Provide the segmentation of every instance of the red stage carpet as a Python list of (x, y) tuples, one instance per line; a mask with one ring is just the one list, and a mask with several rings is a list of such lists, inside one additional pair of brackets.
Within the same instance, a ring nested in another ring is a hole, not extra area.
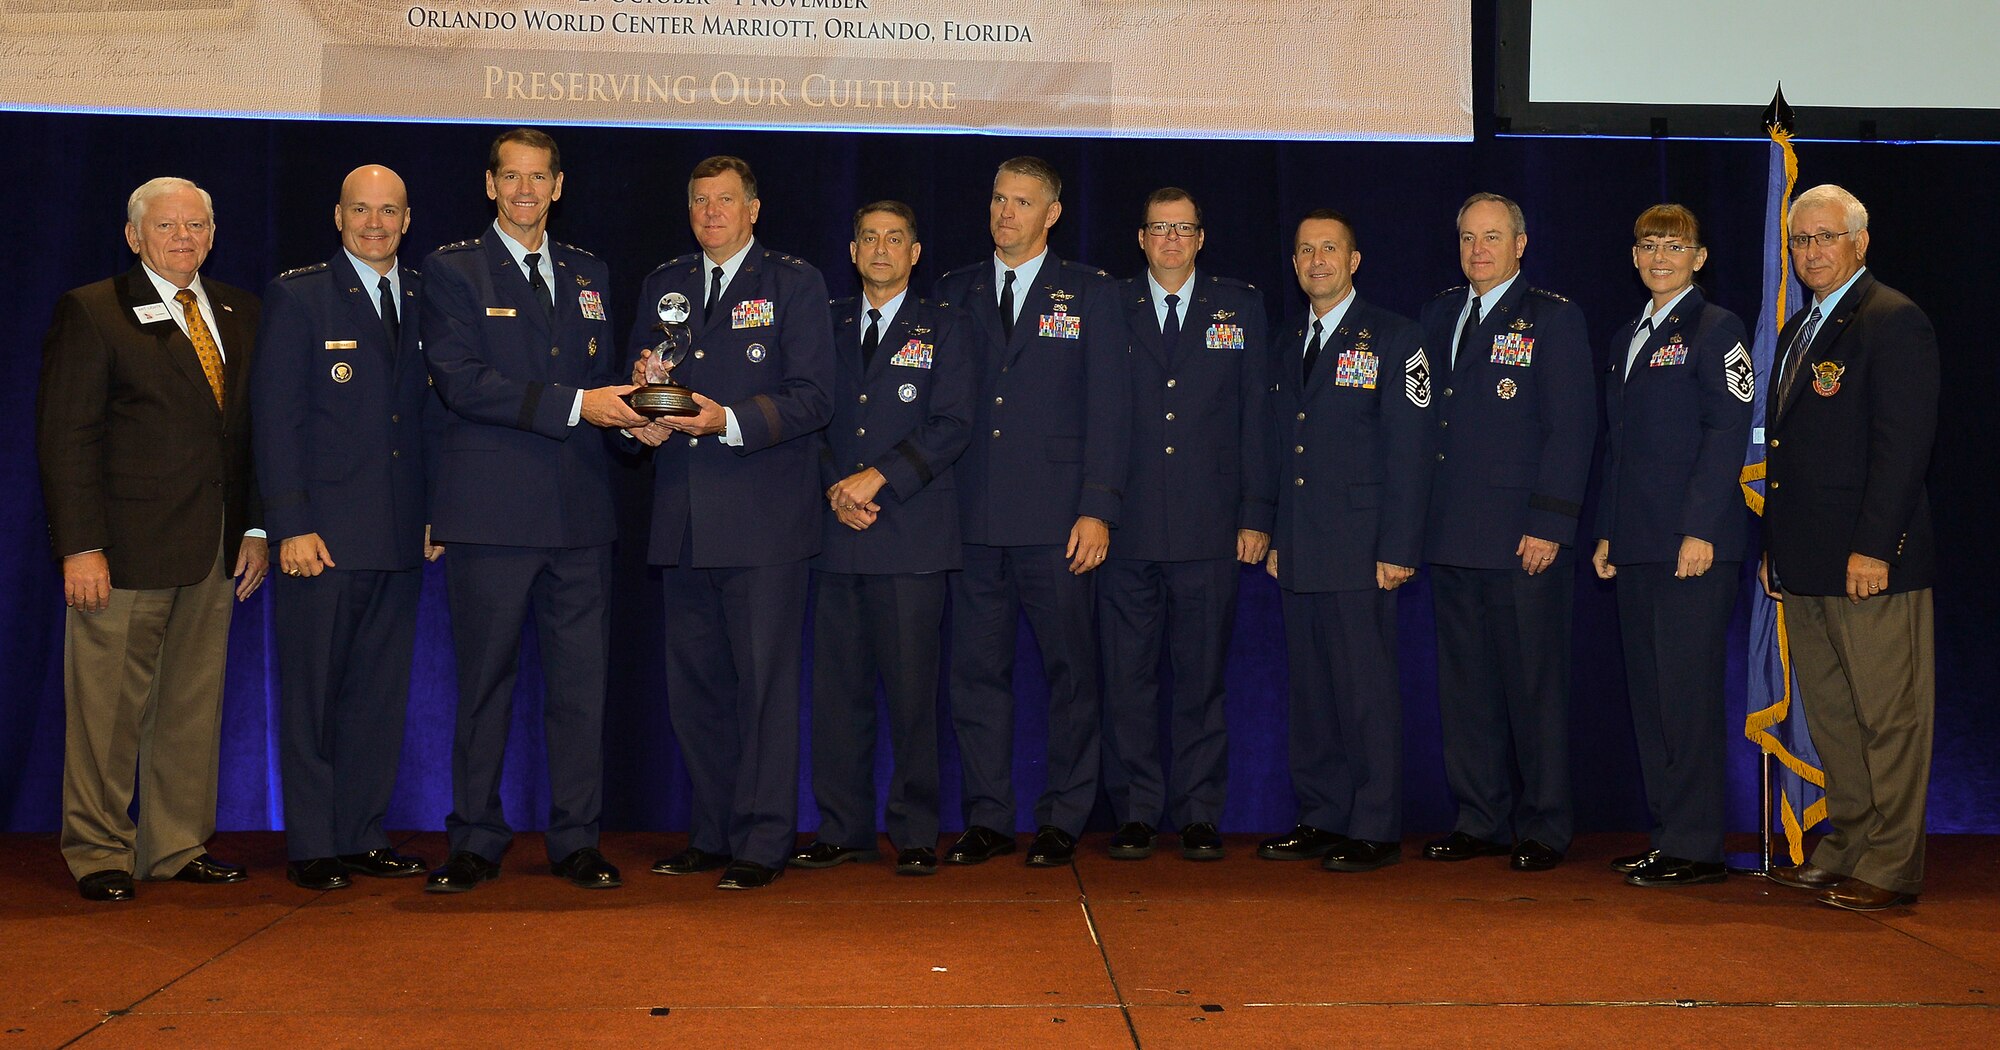
[[(1449, 865), (1421, 861), (1413, 839), (1400, 866), (1359, 876), (1255, 859), (1253, 837), (1232, 838), (1225, 862), (1190, 864), (1169, 848), (1145, 862), (1111, 862), (1094, 834), (1073, 870), (1025, 870), (1018, 855), (928, 878), (894, 878), (886, 863), (792, 872), (766, 891), (719, 893), (711, 876), (655, 877), (649, 863), (684, 844), (681, 836), (619, 834), (604, 845), (627, 879), (623, 890), (584, 892), (548, 876), (538, 837), (521, 836), (500, 880), (461, 896), (425, 895), (421, 880), (358, 880), (355, 888), (319, 894), (286, 883), (280, 834), (220, 835), (216, 855), (253, 866), (251, 880), (227, 887), (141, 882), (136, 903), (91, 905), (78, 897), (49, 835), (0, 837), (0, 1048), (82, 1047), (935, 1046), (1499, 1046), (1992, 1047), (2000, 1036), (2000, 838), (1932, 838), (1929, 888), (1919, 906), (1870, 915), (1843, 913), (1755, 877), (1673, 892), (1625, 887), (1605, 861), (1640, 846), (1635, 836), (1586, 836), (1558, 870), (1513, 874), (1501, 858)], [(402, 847), (441, 862), (442, 836), (425, 833)]]

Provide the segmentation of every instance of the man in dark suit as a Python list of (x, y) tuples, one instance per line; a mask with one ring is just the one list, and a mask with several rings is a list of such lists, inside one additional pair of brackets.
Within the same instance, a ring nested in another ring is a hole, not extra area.
[(602, 726), (609, 627), (607, 593), (615, 525), (609, 477), (609, 449), (600, 428), (640, 427), (646, 422), (621, 399), (632, 387), (611, 385), (620, 372), (606, 301), (608, 269), (591, 254), (546, 237), (549, 211), (561, 195), (564, 175), (555, 141), (541, 131), (518, 129), (498, 135), (489, 151), (485, 183), (498, 215), (484, 235), (439, 249), (427, 263), (421, 318), (422, 347), (447, 413), (433, 509), (433, 537), (453, 550), (445, 565), (460, 688), (453, 747), (453, 811), (446, 819), (451, 855), (427, 880), (428, 892), (463, 892), (499, 875), (498, 861), (512, 839), (499, 791), (524, 619), (534, 617), (543, 671), (550, 815), (545, 841), (552, 873), (586, 889), (616, 887), (621, 876), (597, 849), (602, 795)]
[(1402, 710), (1397, 661), (1397, 589), (1413, 577), (1421, 554), (1423, 522), (1431, 478), (1433, 379), (1417, 325), (1359, 298), (1351, 280), (1362, 259), (1352, 224), (1337, 211), (1310, 211), (1297, 228), (1291, 260), (1309, 311), (1273, 343), (1271, 417), (1282, 448), (1276, 532), (1266, 567), (1281, 586), (1290, 674), (1290, 770), (1300, 816), (1292, 832), (1262, 842), (1258, 856), (1279, 861), (1321, 858), (1324, 869), (1359, 873), (1401, 861)]
[(1667, 888), (1725, 879), (1725, 684), (1728, 634), (1748, 529), (1738, 477), (1749, 433), (1755, 386), (1744, 327), (1734, 314), (1707, 302), (1692, 282), (1707, 258), (1694, 214), (1676, 203), (1647, 208), (1635, 224), (1632, 260), (1652, 298), (1642, 314), (1618, 329), (1609, 344), (1606, 390), (1607, 425), (1593, 565), (1601, 579), (1615, 579), (1626, 678), (1652, 828), (1650, 850), (1611, 862), (1632, 885)]
[[(1205, 238), (1199, 206), (1185, 190), (1168, 186), (1149, 195), (1137, 236), (1148, 270), (1119, 284), (1131, 347), (1131, 461), (1116, 544), (1097, 576), (1104, 677), (1105, 779), (1119, 826), (1108, 847), (1113, 859), (1141, 859), (1152, 854), (1157, 825), (1171, 815), (1186, 859), (1220, 860), (1223, 846), (1217, 829), (1227, 784), (1227, 739), (1224, 721), (1225, 670), (1232, 633), (1241, 563), (1259, 564), (1268, 548), (1273, 511), (1264, 302), (1255, 287), (1195, 268)], [(1163, 641), (1172, 660), (1173, 690), (1168, 705), (1171, 764), (1161, 769), (1158, 665)]]
[(822, 511), (815, 434), (829, 419), (834, 360), (826, 290), (821, 273), (801, 259), (766, 248), (753, 238), (761, 203), (751, 166), (739, 158), (716, 155), (695, 166), (688, 185), (688, 216), (701, 251), (664, 263), (644, 281), (631, 347), (644, 354), (655, 343), (654, 306), (672, 292), (701, 307), (691, 354), (674, 370), (674, 381), (693, 390), (698, 415), (659, 417), (634, 435), (657, 450), (649, 561), (663, 565), (668, 709), (693, 786), (690, 845), (653, 866), (658, 874), (685, 875), (724, 867), (719, 890), (762, 888), (780, 875), (796, 847), (799, 682), (809, 558), (820, 549)]
[[(45, 343), (37, 408), (38, 448), (52, 548), (62, 567), (66, 606), (64, 661), (66, 724), (61, 849), (85, 900), (132, 900), (135, 877), (203, 883), (238, 882), (246, 873), (207, 854), (204, 843), (215, 831), (220, 719), (232, 590), (239, 602), (258, 589), (267, 568), (267, 545), (256, 524), (246, 389), (260, 309), (254, 296), (199, 275), (214, 240), (214, 213), (209, 194), (185, 179), (159, 178), (141, 185), (128, 199), (125, 237), (140, 262), (124, 275), (69, 291), (58, 301)], [(141, 806), (136, 824), (128, 813), (136, 790)]]
[(894, 761), (885, 817), (899, 875), (934, 875), (939, 831), (938, 680), (946, 572), (958, 568), (961, 556), (957, 498), (952, 467), (969, 439), (978, 362), (963, 316), (908, 294), (910, 275), (921, 254), (914, 212), (900, 201), (879, 201), (857, 211), (850, 255), (861, 276), (863, 298), (834, 303), (833, 345), (837, 364), (831, 421), (820, 444), (820, 477), (830, 509), (815, 569), (812, 741), (813, 784), (821, 818), (816, 842), (791, 857), (792, 866), (812, 868), (876, 859), (874, 769), (877, 674), (886, 694)]
[(325, 890), (347, 887), (350, 874), (403, 878), (424, 873), (426, 863), (394, 852), (380, 824), (390, 801), (401, 749), (423, 561), (442, 552), (427, 543), (427, 466), (437, 452), (424, 430), (443, 423), (418, 340), (419, 273), (398, 263), (398, 248), (410, 221), (405, 183), (387, 167), (363, 166), (345, 177), (334, 216), (342, 247), (330, 261), (284, 273), (268, 285), (251, 384), (257, 470), (268, 528), (281, 539), (273, 600), (280, 673), (280, 763), (290, 880), (303, 888)]
[(1039, 645), (1049, 685), (1047, 776), (1036, 812), (1038, 831), (1026, 859), (1029, 866), (1067, 866), (1096, 797), (1099, 771), (1099, 703), (1092, 577), (1106, 557), (1120, 512), (1130, 444), (1129, 354), (1116, 285), (1098, 268), (1059, 259), (1048, 249), (1048, 231), (1061, 216), (1061, 178), (1040, 158), (1016, 157), (999, 166), (988, 207), (995, 255), (941, 278), (935, 297), (968, 313), (976, 336), (984, 342), (973, 437), (959, 469), (965, 566), (952, 586), (951, 711), (960, 750), (967, 829), (944, 859), (971, 865), (1014, 850), (1013, 677), (1019, 615), (1024, 608)]
[(1561, 862), (1573, 832), (1568, 743), (1573, 546), (1596, 433), (1596, 400), (1584, 319), (1574, 304), (1520, 280), (1520, 261), (1528, 241), (1520, 206), (1496, 194), (1480, 193), (1462, 205), (1457, 221), (1461, 267), (1470, 283), (1437, 295), (1420, 313), (1423, 342), (1440, 361), (1436, 464), (1425, 538), (1425, 561), (1432, 563), (1445, 767), (1459, 810), (1453, 833), (1426, 845), (1427, 858), (1448, 861), (1511, 853), (1514, 870), (1546, 870)]
[(1923, 885), (1927, 786), (1932, 744), (1935, 674), (1932, 604), (1936, 554), (1925, 481), (1934, 442), (1940, 381), (1939, 352), (1933, 327), (1922, 310), (1864, 268), (1869, 239), (1867, 210), (1849, 191), (1824, 184), (1803, 193), (1792, 205), (1789, 220), (1793, 265), (1814, 300), (1788, 320), (1777, 342), (1783, 352), (1768, 417), (1765, 588), (1783, 603), (1801, 702), (1825, 773), (1830, 834), (1821, 840), (1807, 864), (1773, 868), (1773, 880), (1817, 892), (1819, 901), (1851, 910), (1870, 911), (1914, 903)]

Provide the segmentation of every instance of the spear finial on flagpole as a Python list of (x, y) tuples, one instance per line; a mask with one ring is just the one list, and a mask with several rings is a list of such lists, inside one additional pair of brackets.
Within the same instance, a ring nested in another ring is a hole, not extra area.
[(1789, 135), (1793, 130), (1794, 112), (1785, 100), (1780, 83), (1770, 104), (1763, 113), (1763, 126), (1772, 133)]

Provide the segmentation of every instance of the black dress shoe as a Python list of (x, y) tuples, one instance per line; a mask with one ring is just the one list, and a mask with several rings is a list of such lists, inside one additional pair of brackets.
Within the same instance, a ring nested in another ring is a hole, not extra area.
[(1696, 862), (1665, 855), (1659, 855), (1628, 873), (1625, 880), (1628, 884), (1644, 887), (1661, 887), (1684, 886), (1723, 882), (1727, 877), (1727, 868), (1721, 862)]
[(419, 857), (401, 855), (389, 848), (380, 848), (357, 854), (340, 855), (335, 858), (348, 873), (380, 878), (393, 878), (410, 877), (422, 874), (428, 866), (426, 861)]
[(811, 869), (829, 868), (843, 863), (856, 862), (875, 862), (880, 860), (880, 851), (872, 848), (853, 848), (838, 846), (831, 843), (816, 840), (808, 847), (793, 854), (787, 862), (792, 866)]
[(1222, 860), (1224, 855), (1222, 839), (1215, 825), (1207, 822), (1198, 822), (1183, 827), (1180, 832), (1181, 844), (1181, 854), (1185, 859), (1201, 861)]
[(1848, 877), (1816, 866), (1809, 862), (1798, 866), (1772, 866), (1766, 874), (1773, 881), (1791, 887), (1816, 891), (1832, 889), (1847, 881)]
[(289, 881), (303, 889), (318, 891), (326, 891), (345, 888), (352, 884), (340, 860), (328, 857), (288, 862), (286, 874)]
[(895, 871), (897, 875), (918, 876), (927, 876), (936, 874), (938, 866), (938, 860), (935, 850), (929, 847), (917, 847), (899, 851), (895, 863)]
[(1344, 836), (1308, 825), (1299, 824), (1288, 834), (1267, 839), (1257, 846), (1257, 855), (1262, 859), (1285, 861), (1319, 859), (1345, 840)]
[(766, 887), (782, 874), (783, 867), (768, 867), (748, 861), (737, 860), (730, 863), (716, 885), (717, 890), (745, 890)]
[(728, 866), (733, 858), (728, 855), (711, 853), (693, 847), (656, 862), (651, 869), (652, 873), (668, 875), (692, 875), (718, 869)]
[(1517, 871), (1542, 871), (1552, 869), (1563, 861), (1564, 854), (1536, 840), (1528, 839), (1519, 843), (1514, 850), (1510, 862), (1510, 867)]
[(475, 853), (467, 851), (458, 851), (451, 854), (444, 865), (432, 871), (426, 880), (425, 891), (433, 893), (458, 893), (471, 890), (481, 883), (495, 879), (501, 874), (499, 865)]
[(1503, 856), (1512, 852), (1507, 845), (1478, 838), (1462, 831), (1455, 831), (1444, 838), (1432, 841), (1425, 846), (1424, 855), (1427, 859), (1439, 861), (1456, 862), (1483, 856)]
[(176, 881), (204, 884), (238, 883), (248, 877), (244, 868), (219, 861), (205, 852), (191, 860), (171, 878)]
[(1396, 864), (1401, 860), (1401, 843), (1353, 839), (1349, 838), (1336, 845), (1324, 855), (1321, 867), (1326, 870), (1344, 872), (1365, 872)]
[(1111, 858), (1125, 860), (1145, 859), (1152, 855), (1156, 836), (1155, 828), (1151, 824), (1135, 821), (1122, 825), (1110, 840), (1108, 853)]
[(1654, 849), (1643, 853), (1621, 856), (1613, 859), (1609, 865), (1611, 870), (1628, 874), (1649, 862), (1661, 856), (1660, 850)]
[(1013, 837), (980, 825), (973, 825), (967, 829), (947, 852), (944, 858), (945, 862), (964, 865), (979, 864), (998, 856), (1014, 852), (1017, 846)]
[(129, 901), (135, 898), (135, 884), (129, 873), (115, 869), (106, 869), (84, 875), (78, 881), (78, 890), (83, 899), (91, 901)]
[(1076, 838), (1058, 827), (1044, 825), (1040, 828), (1033, 839), (1025, 861), (1027, 866), (1042, 868), (1069, 866), (1074, 857)]
[(597, 848), (585, 847), (574, 851), (559, 861), (551, 864), (551, 873), (564, 879), (581, 888), (590, 889), (616, 888), (623, 884), (618, 869), (607, 861)]

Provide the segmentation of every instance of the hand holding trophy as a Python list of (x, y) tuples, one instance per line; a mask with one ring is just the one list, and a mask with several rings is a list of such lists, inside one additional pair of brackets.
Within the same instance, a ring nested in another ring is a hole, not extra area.
[(671, 373), (685, 358), (692, 346), (693, 336), (688, 320), (691, 314), (691, 306), (687, 297), (679, 292), (668, 292), (658, 301), (657, 312), (661, 322), (655, 327), (663, 336), (644, 363), (644, 385), (629, 396), (634, 411), (649, 416), (694, 416), (700, 411), (689, 390), (673, 382)]

